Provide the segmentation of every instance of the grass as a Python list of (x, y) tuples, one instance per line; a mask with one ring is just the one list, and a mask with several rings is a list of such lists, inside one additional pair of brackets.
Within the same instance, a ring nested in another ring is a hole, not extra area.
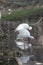
[(1, 20), (17, 20), (23, 18), (27, 16), (29, 16), (35, 13), (43, 11), (43, 8), (33, 8), (31, 9), (23, 9), (19, 11), (15, 11), (10, 14), (11, 15), (5, 14), (7, 15), (2, 16)]

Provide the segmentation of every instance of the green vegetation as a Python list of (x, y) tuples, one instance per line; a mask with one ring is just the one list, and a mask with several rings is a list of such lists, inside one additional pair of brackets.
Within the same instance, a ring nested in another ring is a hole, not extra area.
[(33, 14), (36, 13), (43, 11), (43, 8), (33, 8), (31, 9), (23, 9), (19, 11), (15, 11), (13, 12), (9, 15), (10, 14), (7, 14), (3, 16), (2, 16), (1, 20), (17, 20), (25, 17)]

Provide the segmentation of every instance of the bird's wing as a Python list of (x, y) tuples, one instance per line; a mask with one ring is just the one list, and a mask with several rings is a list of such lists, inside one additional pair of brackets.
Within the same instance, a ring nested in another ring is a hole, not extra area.
[(23, 24), (19, 24), (15, 30), (15, 32), (20, 30), (23, 29), (32, 29), (32, 27), (28, 27), (30, 26), (26, 23), (21, 23)]
[(15, 30), (15, 32), (17, 31), (21, 31), (19, 30), (24, 29), (23, 26), (19, 25)]
[(21, 30), (19, 34), (17, 35), (17, 39), (26, 38), (30, 36), (30, 32), (27, 30)]

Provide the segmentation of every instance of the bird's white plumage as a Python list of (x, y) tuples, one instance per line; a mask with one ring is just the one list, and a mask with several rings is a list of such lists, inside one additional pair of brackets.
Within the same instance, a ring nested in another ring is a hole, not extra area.
[(18, 35), (17, 34), (17, 39), (23, 39), (28, 37), (29, 38), (33, 39), (34, 37), (29, 34), (31, 33), (27, 30), (22, 29)]
[(16, 31), (14, 32), (19, 31), (23, 29), (27, 29), (32, 30), (32, 27), (30, 26), (26, 23), (21, 23), (23, 24), (19, 24), (15, 30)]

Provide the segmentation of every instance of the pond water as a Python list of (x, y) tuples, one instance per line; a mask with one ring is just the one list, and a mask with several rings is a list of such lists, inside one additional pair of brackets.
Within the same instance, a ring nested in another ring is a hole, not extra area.
[(7, 61), (0, 62), (0, 65), (18, 65), (18, 62), (14, 59), (9, 59), (11, 60)]

